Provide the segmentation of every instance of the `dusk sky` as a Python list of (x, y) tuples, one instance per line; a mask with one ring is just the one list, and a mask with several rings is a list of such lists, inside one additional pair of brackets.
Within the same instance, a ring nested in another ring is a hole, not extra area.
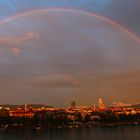
[(75, 101), (80, 105), (92, 105), (97, 102), (97, 98), (101, 97), (104, 99), (105, 103), (110, 104), (114, 101), (118, 103), (138, 103), (140, 98), (140, 17), (139, 0), (67, 0), (0, 0), (0, 84), (0, 104), (10, 104), (41, 103), (54, 106), (65, 107), (69, 105), (71, 101)]

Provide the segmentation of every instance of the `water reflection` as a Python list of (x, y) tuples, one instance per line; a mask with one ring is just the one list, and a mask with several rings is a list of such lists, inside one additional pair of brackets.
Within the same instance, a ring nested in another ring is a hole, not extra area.
[(140, 126), (120, 126), (116, 127), (104, 127), (90, 128), (86, 128), (68, 129), (48, 129), (43, 131), (29, 130), (9, 130), (4, 132), (0, 132), (0, 140), (39, 140), (104, 140), (102, 139), (109, 140), (140, 140)]

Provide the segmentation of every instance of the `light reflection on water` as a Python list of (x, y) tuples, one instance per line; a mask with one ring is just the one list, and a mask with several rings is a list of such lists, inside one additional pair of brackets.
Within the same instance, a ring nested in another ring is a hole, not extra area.
[(48, 129), (43, 131), (29, 130), (10, 130), (2, 132), (0, 132), (0, 140), (140, 140), (140, 126), (120, 126), (116, 127), (106, 127), (88, 128), (78, 128), (68, 129), (70, 128), (64, 129)]

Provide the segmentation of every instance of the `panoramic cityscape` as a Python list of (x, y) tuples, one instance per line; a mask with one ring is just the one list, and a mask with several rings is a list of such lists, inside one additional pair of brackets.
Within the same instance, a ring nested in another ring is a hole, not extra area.
[(77, 106), (75, 101), (72, 101), (69, 107), (67, 108), (58, 108), (45, 105), (38, 104), (26, 105), (28, 104), (22, 105), (2, 105), (0, 108), (0, 112), (1, 130), (10, 129), (10, 128), (15, 129), (26, 129), (41, 130), (49, 128), (80, 128), (89, 127), (89, 128), (97, 126), (107, 126), (128, 125), (139, 125), (140, 123), (140, 104), (133, 105), (129, 106), (107, 107), (106, 106), (102, 98), (98, 98), (98, 105), (88, 106)]
[(48, 0), (0, 0), (0, 140), (93, 140), (140, 140), (140, 61), (140, 0)]

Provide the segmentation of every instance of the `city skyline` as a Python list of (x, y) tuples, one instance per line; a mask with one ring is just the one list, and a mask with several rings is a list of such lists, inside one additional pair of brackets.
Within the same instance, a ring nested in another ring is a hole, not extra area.
[(45, 106), (55, 108), (67, 108), (72, 107), (70, 108), (76, 109), (78, 107), (90, 107), (103, 109), (103, 110), (107, 108), (114, 107), (127, 107), (136, 106), (138, 105), (139, 107), (140, 103), (139, 102), (131, 103), (122, 102), (118, 101), (118, 102), (114, 100), (113, 102), (105, 101), (104, 103), (104, 98), (103, 100), (100, 96), (96, 101), (96, 102), (91, 103), (93, 104), (82, 104), (78, 102), (75, 100), (68, 102), (66, 106), (54, 106), (56, 105), (52, 106), (51, 104), (43, 103), (31, 103), (33, 102), (26, 104), (28, 103), (13, 104), (15, 103), (9, 104), (10, 103), (1, 104), (0, 102), (0, 108), (2, 108), (2, 106), (13, 106), (17, 107), (20, 106), (18, 107), (23, 106), (38, 106), (40, 107), (43, 106), (41, 107)]

